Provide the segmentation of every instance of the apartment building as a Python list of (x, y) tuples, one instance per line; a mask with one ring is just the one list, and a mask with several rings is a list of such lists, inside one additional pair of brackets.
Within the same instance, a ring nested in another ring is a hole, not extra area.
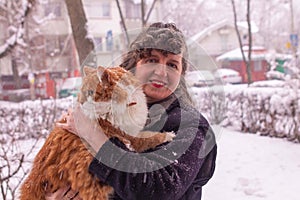
[[(36, 73), (40, 71), (69, 71), (80, 67), (77, 57), (75, 45), (72, 36), (72, 32), (69, 20), (66, 6), (64, 1), (60, 0), (42, 0), (37, 2), (26, 22), (25, 27), (26, 34), (24, 39), (28, 42), (27, 57), (24, 52), (24, 59), (29, 65), (19, 64), (19, 71), (26, 73), (30, 71)], [(121, 23), (120, 15), (117, 4), (115, 0), (82, 0), (88, 21), (88, 30), (89, 34), (94, 40), (97, 52), (97, 64), (108, 65), (120, 55), (123, 50), (127, 47), (127, 43)], [(119, 0), (121, 9), (124, 17), (127, 29), (131, 39), (136, 33), (137, 28), (141, 28), (141, 6), (140, 1), (134, 0)], [(0, 64), (6, 68), (1, 67), (1, 74), (11, 74), (11, 58), (9, 55), (6, 59), (1, 59)], [(160, 1), (157, 1), (148, 22), (160, 20)], [(0, 42), (4, 41), (8, 34), (1, 30), (0, 34)], [(10, 26), (0, 20), (0, 28), (5, 31), (5, 26)], [(146, 10), (148, 10), (151, 2), (147, 5)]]
[[(77, 52), (73, 38), (67, 8), (64, 1), (60, 0), (38, 0), (33, 8), (31, 13), (26, 19), (24, 26), (24, 42), (27, 44), (18, 51), (7, 54), (4, 58), (0, 58), (0, 80), (1, 89), (6, 90), (16, 89), (13, 69), (13, 65), (18, 69), (18, 73), (26, 83), (21, 86), (23, 89), (29, 87), (29, 83), (26, 77), (34, 75), (36, 96), (44, 98), (55, 95), (64, 78), (80, 75), (80, 68), (82, 64), (78, 60)], [(88, 37), (93, 38), (96, 50), (97, 65), (109, 66), (118, 64), (122, 54), (126, 49), (128, 44), (121, 21), (120, 13), (117, 4), (115, 0), (82, 0), (88, 23), (87, 22)], [(119, 0), (120, 5), (130, 40), (139, 32), (142, 26), (141, 17), (141, 1), (135, 0)], [(10, 34), (7, 28), (15, 24), (9, 24), (5, 18), (8, 18), (8, 13), (0, 8), (0, 45), (4, 43)], [(156, 21), (160, 19), (161, 0), (157, 0), (151, 14), (148, 22)], [(150, 3), (145, 6), (146, 12), (153, 1), (144, 1)]]

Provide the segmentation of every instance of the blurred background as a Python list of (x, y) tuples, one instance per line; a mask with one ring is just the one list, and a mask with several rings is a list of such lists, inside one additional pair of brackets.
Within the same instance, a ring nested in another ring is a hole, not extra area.
[[(26, 99), (46, 99), (52, 97), (59, 97), (59, 91), (63, 88), (63, 84), (67, 78), (81, 76), (80, 69), (81, 64), (92, 65), (115, 65), (117, 60), (127, 48), (129, 44), (142, 27), (157, 21), (172, 22), (176, 23), (186, 36), (190, 49), (190, 60), (194, 69), (203, 69), (212, 71), (218, 68), (229, 68), (238, 72), (240, 77), (234, 82), (249, 83), (274, 77), (277, 79), (290, 72), (285, 64), (292, 61), (294, 67), (297, 59), (300, 6), (300, 1), (290, 0), (272, 0), (268, 1), (250, 0), (237, 1), (219, 0), (193, 0), (189, 1), (179, 0), (64, 0), (0, 0), (0, 100), (19, 101)], [(233, 74), (226, 72), (224, 76), (228, 77)], [(268, 71), (276, 72), (267, 76)], [(243, 48), (244, 56), (240, 53)], [(252, 56), (248, 57), (250, 51)]]
[(300, 177), (299, 147), (300, 137), (300, 76), (298, 39), (300, 19), (300, 1), (292, 0), (154, 0), (0, 0), (0, 168), (0, 199), (17, 199), (19, 186), (29, 172), (33, 159), (49, 133), (52, 129), (55, 121), (76, 102), (76, 96), (81, 84), (81, 67), (85, 65), (94, 66), (101, 65), (106, 66), (117, 65), (128, 46), (143, 27), (157, 21), (174, 22), (185, 34), (190, 53), (189, 70), (185, 76), (197, 108), (213, 125), (219, 147), (216, 172), (212, 180), (204, 189), (204, 199), (279, 200), (283, 199), (296, 200)]

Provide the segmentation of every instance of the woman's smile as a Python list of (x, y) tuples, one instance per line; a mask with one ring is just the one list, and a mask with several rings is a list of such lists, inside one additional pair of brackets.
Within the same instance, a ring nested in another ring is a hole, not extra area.
[(163, 82), (155, 80), (150, 80), (150, 84), (151, 83), (153, 87), (157, 88), (161, 88), (165, 86), (166, 84)]

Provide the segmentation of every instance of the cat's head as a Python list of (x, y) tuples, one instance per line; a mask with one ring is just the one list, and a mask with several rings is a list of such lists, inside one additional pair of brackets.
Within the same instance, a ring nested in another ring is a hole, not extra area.
[(86, 67), (83, 70), (85, 75), (83, 78), (81, 89), (77, 99), (81, 105), (83, 110), (86, 115), (93, 119), (101, 118), (106, 119), (114, 125), (127, 133), (131, 135), (135, 135), (143, 128), (147, 118), (147, 108), (145, 96), (142, 90), (142, 88), (139, 82), (132, 73), (120, 67), (113, 67), (105, 68), (100, 66), (96, 68)]

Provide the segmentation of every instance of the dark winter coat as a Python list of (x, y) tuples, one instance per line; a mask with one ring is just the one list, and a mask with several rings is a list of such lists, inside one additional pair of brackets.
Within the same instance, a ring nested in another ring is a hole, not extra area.
[(129, 151), (124, 145), (116, 139), (111, 139), (103, 145), (90, 165), (89, 169), (91, 173), (95, 175), (102, 181), (110, 185), (114, 188), (115, 193), (112, 199), (135, 200), (154, 200), (158, 199), (165, 200), (174, 200), (178, 199), (183, 200), (201, 200), (202, 186), (205, 185), (214, 173), (216, 156), (217, 151), (214, 134), (205, 118), (191, 106), (180, 103), (180, 99), (170, 98), (166, 101), (149, 106), (149, 115), (151, 119), (145, 129), (151, 130), (170, 131), (174, 131), (176, 135), (173, 141), (166, 144), (161, 145), (154, 150), (140, 154)]

